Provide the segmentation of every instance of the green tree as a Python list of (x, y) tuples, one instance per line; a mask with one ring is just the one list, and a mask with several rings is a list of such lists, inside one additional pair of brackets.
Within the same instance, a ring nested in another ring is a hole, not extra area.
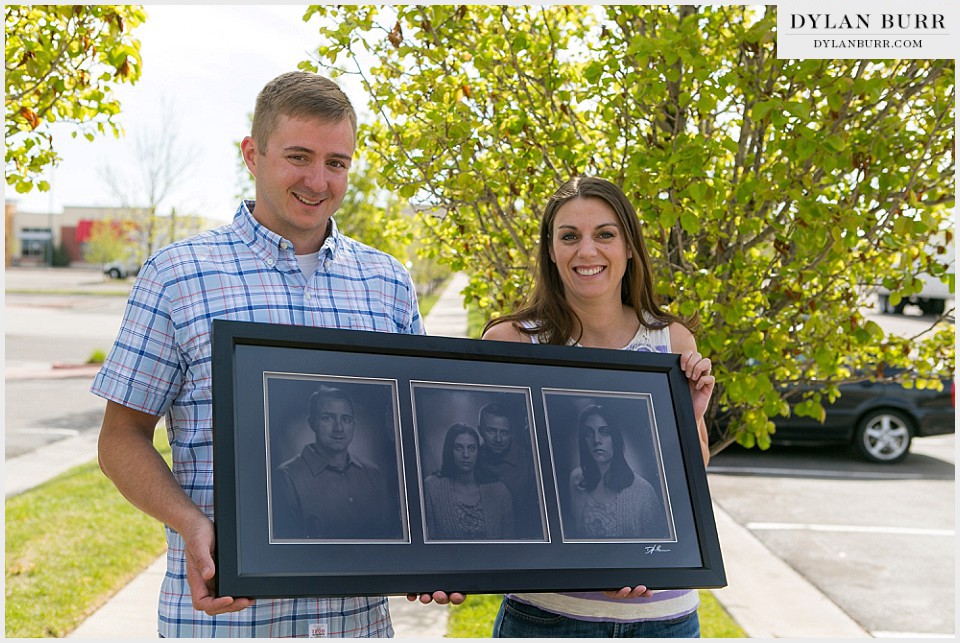
[(115, 261), (124, 261), (130, 257), (131, 241), (134, 237), (135, 225), (131, 220), (123, 220), (103, 219), (92, 223), (90, 236), (84, 245), (83, 252), (84, 260), (93, 264), (103, 264)]
[(337, 223), (344, 233), (373, 247), (388, 253), (405, 263), (421, 295), (430, 293), (450, 271), (438, 263), (435, 256), (422, 244), (423, 228), (421, 221), (402, 199), (378, 186), (377, 178), (367, 163), (359, 162), (352, 167), (347, 192), (336, 216)]
[(83, 135), (89, 140), (109, 131), (118, 137), (121, 130), (115, 119), (121, 105), (113, 94), (114, 84), (123, 82), (136, 83), (141, 72), (140, 42), (131, 36), (131, 31), (147, 18), (141, 7), (125, 5), (5, 5), (5, 142), (6, 146), (5, 171), (7, 183), (23, 194), (35, 187), (43, 191), (50, 189), (48, 183), (40, 178), (44, 170), (59, 163), (52, 127), (54, 123), (70, 124), (72, 136)]
[(528, 291), (541, 206), (561, 182), (576, 174), (597, 174), (619, 183), (636, 204), (657, 270), (657, 289), (674, 313), (700, 316), (703, 327), (697, 343), (713, 360), (719, 384), (706, 420), (731, 419), (714, 452), (736, 440), (748, 446), (768, 447), (773, 416), (792, 412), (779, 385), (817, 381), (827, 385), (796, 402), (793, 413), (822, 418), (822, 396), (835, 397), (838, 383), (863, 376), (860, 368), (882, 377), (881, 364), (917, 369), (920, 386), (940, 386), (937, 375), (954, 369), (953, 326), (940, 323), (922, 338), (906, 339), (886, 334), (862, 313), (863, 298), (880, 282), (900, 296), (918, 291), (920, 270), (947, 279), (943, 244), (930, 243), (938, 231), (949, 228), (954, 198), (954, 61), (945, 60), (781, 60), (776, 57), (775, 6), (409, 6), (326, 5), (310, 7), (305, 17), (321, 16), (319, 58), (331, 73), (359, 74), (377, 121), (361, 128), (362, 146), (387, 187), (434, 214), (424, 218), (440, 258), (472, 276), (465, 295), (491, 314), (513, 309)]
[(410, 213), (405, 213), (401, 210), (405, 204), (393, 195), (383, 190), (378, 186), (376, 176), (371, 173), (369, 166), (361, 161), (353, 164), (350, 171), (348, 186), (344, 199), (336, 215), (337, 224), (342, 232), (354, 238), (403, 260), (407, 255), (407, 248), (412, 241), (413, 219)]

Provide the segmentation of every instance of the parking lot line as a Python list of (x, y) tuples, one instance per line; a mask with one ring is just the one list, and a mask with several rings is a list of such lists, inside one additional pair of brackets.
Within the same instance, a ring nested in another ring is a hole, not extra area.
[(951, 529), (928, 529), (924, 528), (869, 526), (843, 525), (834, 525), (801, 523), (748, 522), (745, 526), (752, 531), (768, 530), (777, 531), (810, 531), (844, 533), (865, 533), (895, 535), (938, 536), (955, 537), (955, 531)]
[(881, 479), (913, 479), (917, 477), (916, 473), (902, 473), (871, 471), (822, 470), (813, 468), (799, 469), (793, 469), (768, 467), (717, 466), (711, 465), (707, 468), (707, 474), (730, 474), (787, 477), (849, 479), (876, 480)]

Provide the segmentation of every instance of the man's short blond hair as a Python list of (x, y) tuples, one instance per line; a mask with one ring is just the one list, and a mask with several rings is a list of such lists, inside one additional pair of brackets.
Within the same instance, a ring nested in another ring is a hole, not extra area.
[(271, 81), (262, 89), (257, 98), (252, 127), (252, 138), (261, 152), (266, 151), (267, 141), (277, 127), (281, 115), (296, 118), (313, 118), (332, 123), (338, 123), (346, 119), (350, 121), (355, 137), (357, 130), (357, 118), (356, 113), (348, 97), (335, 82), (325, 77), (314, 73), (301, 71), (293, 71), (282, 74)]

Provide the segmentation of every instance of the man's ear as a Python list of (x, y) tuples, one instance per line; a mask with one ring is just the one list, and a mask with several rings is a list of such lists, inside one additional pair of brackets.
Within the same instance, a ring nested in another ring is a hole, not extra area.
[(241, 141), (240, 147), (243, 159), (250, 172), (256, 177), (256, 164), (258, 152), (256, 147), (256, 143), (252, 137), (248, 136)]

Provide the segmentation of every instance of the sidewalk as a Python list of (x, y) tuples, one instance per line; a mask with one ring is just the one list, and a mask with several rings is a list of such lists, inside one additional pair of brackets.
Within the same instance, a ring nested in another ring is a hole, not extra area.
[[(761, 542), (714, 503), (713, 507), (729, 586), (712, 592), (750, 638), (869, 638), (871, 637), (820, 591), (767, 549)], [(74, 638), (156, 639), (156, 605), (165, 564), (162, 556), (69, 635)], [(5, 481), (7, 497), (16, 489), (23, 490), (95, 457), (95, 438), (81, 436), (61, 441), (44, 449), (6, 461)], [(408, 603), (404, 597), (390, 597), (390, 605), (396, 638), (439, 639), (445, 637), (447, 608), (443, 606)], [(459, 294), (465, 285), (465, 277), (456, 275), (424, 321), (428, 335), (465, 337), (466, 317)]]

